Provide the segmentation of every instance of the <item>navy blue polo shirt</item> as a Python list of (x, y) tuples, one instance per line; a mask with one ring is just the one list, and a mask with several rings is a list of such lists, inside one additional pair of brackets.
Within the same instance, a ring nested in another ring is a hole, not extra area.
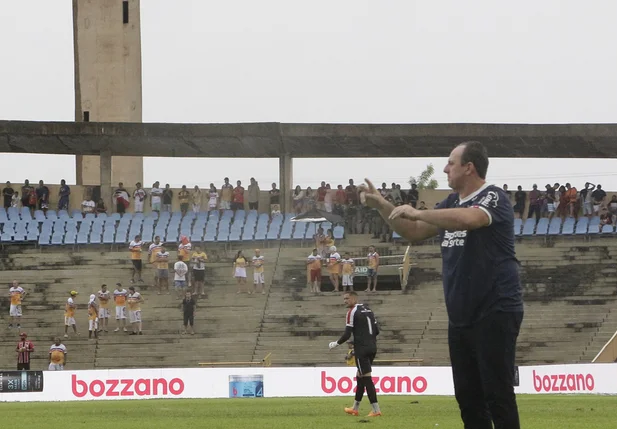
[(472, 210), (483, 210), (489, 217), (490, 225), (471, 231), (457, 231), (439, 230), (443, 264), (442, 269), (444, 293), (450, 324), (459, 327), (470, 326), (492, 312), (523, 312), (523, 304), (518, 261), (515, 254), (515, 245), (513, 224), (514, 220), (513, 208), (507, 195), (502, 189), (492, 185), (483, 185), (480, 189), (464, 199), (460, 199), (457, 193), (450, 194), (436, 209), (451, 208), (468, 208)]

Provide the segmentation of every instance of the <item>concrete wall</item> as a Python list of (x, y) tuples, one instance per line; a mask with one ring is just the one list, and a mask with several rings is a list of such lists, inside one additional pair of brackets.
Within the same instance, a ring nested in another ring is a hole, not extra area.
[[(73, 0), (75, 75), (75, 121), (84, 121), (84, 112), (89, 112), (89, 122), (142, 122), (141, 51), (140, 28), (140, 0), (129, 0), (129, 23), (123, 23), (123, 2), (118, 0)], [(112, 162), (112, 183), (122, 182), (133, 183), (143, 180), (143, 157), (113, 157)], [(85, 185), (96, 185), (100, 183), (100, 164), (99, 157), (77, 155), (77, 183)]]

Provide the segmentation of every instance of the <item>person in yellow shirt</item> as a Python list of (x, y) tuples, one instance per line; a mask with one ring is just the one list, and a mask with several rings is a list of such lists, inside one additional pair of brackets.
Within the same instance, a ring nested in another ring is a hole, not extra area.
[(208, 258), (206, 253), (202, 251), (200, 246), (196, 244), (195, 250), (192, 254), (190, 260), (192, 268), (193, 280), (193, 284), (194, 288), (193, 290), (194, 294), (199, 294), (200, 296), (204, 296), (205, 269), (205, 265)]
[(344, 257), (341, 261), (342, 269), (342, 287), (343, 291), (353, 290), (353, 277), (355, 265), (355, 261), (350, 257), (350, 252), (345, 252)]
[(252, 264), (254, 268), (254, 292), (257, 293), (258, 286), (260, 286), (261, 292), (262, 294), (266, 294), (264, 289), (265, 285), (264, 266), (264, 256), (260, 254), (260, 249), (256, 249), (255, 254), (252, 259)]
[(54, 338), (54, 344), (50, 347), (49, 354), (49, 365), (48, 370), (53, 371), (59, 371), (63, 370), (66, 363), (67, 350), (65, 346), (61, 342), (59, 337)]
[(98, 314), (99, 322), (99, 329), (108, 332), (108, 322), (110, 314), (109, 307), (109, 302), (111, 298), (111, 294), (107, 289), (107, 285), (103, 284), (97, 294), (99, 302), (99, 310)]
[(347, 353), (345, 357), (345, 360), (348, 366), (356, 367), (356, 361), (355, 354), (354, 345), (353, 341), (348, 341), (348, 346), (349, 348)]
[(88, 308), (89, 335), (89, 339), (91, 339), (94, 332), (94, 339), (98, 338), (98, 317), (99, 307), (96, 301), (96, 294), (91, 294), (89, 299)]
[(143, 335), (142, 330), (141, 303), (143, 303), (143, 299), (140, 293), (136, 291), (134, 286), (130, 286), (129, 289), (128, 301), (127, 302), (129, 313), (129, 320), (132, 326), (132, 331), (130, 335)]
[(117, 328), (113, 331), (118, 332), (122, 326), (124, 332), (127, 332), (126, 323), (126, 299), (128, 294), (125, 288), (123, 288), (121, 283), (117, 283), (116, 288), (113, 294), (116, 308), (116, 316)]
[(133, 266), (132, 272), (131, 283), (135, 283), (135, 274), (138, 274), (138, 281), (143, 283), (142, 276), (141, 277), (142, 269), (142, 261), (141, 256), (143, 243), (140, 235), (136, 235), (133, 241), (131, 241), (129, 245), (130, 255)]
[[(369, 247), (369, 252), (367, 256), (368, 270), (367, 277), (368, 281), (367, 292), (372, 290), (374, 293), (376, 290), (379, 265), (379, 254), (374, 250), (376, 249), (372, 246)], [(372, 289), (370, 288), (372, 284)]]
[(165, 291), (170, 295), (169, 288), (169, 260), (170, 254), (165, 250), (167, 249), (162, 245), (156, 255), (156, 258), (154, 263), (157, 273), (156, 275), (157, 279), (157, 283), (159, 290), (157, 293), (159, 295)]
[(75, 291), (71, 291), (70, 296), (65, 304), (65, 314), (64, 312), (65, 320), (65, 331), (64, 338), (69, 338), (68, 331), (69, 326), (72, 326), (74, 333), (78, 335), (74, 316), (75, 314), (75, 310), (76, 306), (74, 302), (74, 298), (79, 294)]
[(335, 246), (331, 246), (329, 249), (330, 253), (328, 259), (328, 267), (330, 279), (334, 287), (334, 292), (339, 292), (339, 282), (340, 268), (341, 270), (340, 264), (341, 258)]
[(17, 322), (16, 323), (17, 330), (21, 328), (20, 321), (22, 314), (22, 309), (21, 305), (24, 298), (26, 294), (25, 290), (20, 286), (17, 280), (13, 280), (11, 287), (9, 288), (10, 302), (10, 308), (9, 315), (11, 318), (11, 322), (9, 325), (9, 329), (13, 327), (13, 323)]
[(311, 287), (311, 292), (317, 293), (321, 292), (321, 280), (322, 258), (318, 252), (318, 248), (314, 248), (312, 252), (308, 257), (306, 262), (309, 273), (309, 280)]
[[(238, 288), (237, 293), (239, 294), (243, 292), (243, 288), (242, 285), (246, 285), (246, 267), (248, 263), (246, 259), (243, 254), (242, 250), (239, 250), (234, 259), (234, 276), (237, 280)], [(246, 291), (250, 294), (253, 293), (249, 290)]]
[(160, 250), (163, 245), (160, 239), (160, 236), (155, 236), (154, 241), (149, 245), (148, 252), (148, 261), (155, 269), (154, 280), (154, 284), (157, 285), (159, 284), (158, 273), (158, 269), (156, 268), (156, 264), (157, 254)]

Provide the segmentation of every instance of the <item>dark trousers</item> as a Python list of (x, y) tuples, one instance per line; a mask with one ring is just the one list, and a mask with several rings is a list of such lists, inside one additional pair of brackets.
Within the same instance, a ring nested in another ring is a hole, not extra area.
[(189, 324), (192, 328), (194, 324), (194, 313), (192, 312), (184, 312), (184, 326), (188, 326)]
[(455, 391), (465, 429), (492, 429), (494, 424), (494, 429), (520, 429), (518, 412), (514, 390), (515, 360), (516, 343), (524, 313), (510, 313), (498, 312), (489, 315), (470, 327), (449, 327), (449, 346)]
[(26, 363), (18, 363), (17, 366), (17, 370), (25, 370), (29, 371), (30, 369), (30, 362)]

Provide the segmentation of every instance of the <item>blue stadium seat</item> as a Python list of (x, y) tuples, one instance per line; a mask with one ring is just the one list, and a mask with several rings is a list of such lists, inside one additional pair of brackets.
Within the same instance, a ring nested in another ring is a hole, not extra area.
[(401, 238), (400, 234), (399, 234), (395, 231), (393, 231), (392, 236), (393, 239), (399, 239)]
[(3, 223), (9, 220), (6, 212), (4, 208), (2, 207), (0, 207), (0, 223)]
[(548, 235), (559, 235), (561, 231), (561, 218), (557, 217), (553, 217), (549, 222)]
[[(113, 244), (115, 239), (115, 231), (113, 230), (106, 230), (103, 235), (103, 244)], [(121, 244), (124, 241), (120, 241)]]
[(70, 218), (68, 212), (65, 210), (59, 210), (58, 213), (58, 218), (61, 219), (66, 219)]
[(38, 240), (38, 244), (41, 246), (49, 245), (51, 236), (50, 234), (45, 234), (41, 233), (39, 236)]
[(76, 244), (81, 245), (89, 244), (88, 243), (88, 235), (86, 234), (78, 233), (76, 241)]
[(133, 219), (133, 217), (132, 213), (128, 212), (124, 212), (126, 213), (122, 214), (122, 219), (126, 219), (131, 220)]
[(89, 240), (91, 244), (101, 244), (101, 238), (102, 234), (97, 231), (96, 232), (93, 230), (90, 235), (90, 240)]
[(240, 230), (232, 230), (229, 235), (228, 240), (228, 241), (232, 242), (236, 242), (240, 241), (241, 235)]
[(19, 213), (19, 209), (14, 207), (10, 207), (7, 211), (7, 216), (9, 220), (15, 221), (20, 219)]
[(147, 218), (158, 219), (160, 214), (155, 211), (151, 211), (153, 212), (148, 213), (146, 217)]
[(607, 225), (603, 225), (601, 231), (602, 234), (613, 234), (614, 232), (614, 226), (610, 224), (605, 224)]
[(294, 224), (290, 222), (285, 222), (282, 227), (281, 230), (280, 236), (280, 240), (290, 240), (292, 237), (293, 232), (294, 228)]
[(79, 220), (83, 219), (83, 216), (80, 210), (73, 210), (70, 217), (74, 219)]
[[(97, 215), (93, 213), (87, 213), (84, 218), (84, 220), (91, 221), (95, 221), (93, 220), (97, 218)], [(100, 215), (102, 214), (99, 214), (98, 218), (100, 218), (104, 219), (105, 218)]]
[(65, 236), (64, 239), (64, 244), (74, 244), (76, 243), (76, 239), (77, 233), (76, 231), (68, 231)]
[(590, 219), (589, 223), (588, 232), (586, 232), (590, 235), (594, 235), (599, 234), (600, 230), (600, 220), (598, 216), (595, 216)]
[(534, 233), (535, 228), (536, 224), (534, 219), (533, 218), (529, 218), (524, 222), (523, 227), (522, 236), (532, 236)]
[[(101, 218), (100, 219), (106, 220), (108, 217), (107, 213), (103, 212), (103, 213), (92, 214), (97, 218)], [(119, 217), (121, 215), (117, 213), (116, 213)], [(88, 216), (87, 214), (86, 217)]]
[(519, 236), (521, 234), (522, 226), (522, 220), (519, 218), (515, 218), (513, 228), (515, 236)]
[(304, 239), (305, 238), (307, 240), (313, 240), (313, 236), (316, 234), (316, 230), (317, 228), (315, 223), (309, 223), (306, 230)]
[(583, 218), (579, 218), (578, 222), (576, 223), (575, 234), (578, 235), (586, 235), (587, 233), (589, 223), (589, 219), (586, 217), (581, 217)]
[(305, 237), (306, 227), (306, 223), (302, 222), (296, 222), (292, 238), (296, 240), (303, 240)]
[(29, 218), (31, 218), (31, 213), (29, 208), (27, 207), (21, 207), (19, 211), (19, 214), (22, 219), (23, 219), (27, 216)]
[(549, 223), (547, 218), (541, 218), (538, 222), (536, 228), (536, 235), (546, 235), (548, 231), (548, 229)]
[(46, 219), (44, 212), (41, 210), (36, 210), (35, 213), (34, 219), (41, 222), (45, 221)]
[(574, 234), (575, 220), (575, 219), (571, 217), (567, 217), (569, 218), (566, 218), (562, 228), (562, 235), (570, 235)]
[[(253, 227), (245, 227), (242, 233), (241, 241), (253, 241), (255, 236), (255, 228)], [(265, 231), (263, 231), (264, 233), (265, 235)]]
[(32, 230), (28, 230), (26, 238), (27, 241), (37, 241), (39, 237), (39, 233), (38, 230), (34, 230), (34, 229)]
[(63, 244), (63, 235), (57, 234), (53, 234), (51, 238), (51, 244), (54, 245), (59, 245)]
[(55, 210), (48, 210), (46, 214), (47, 219), (50, 220), (54, 220), (58, 218), (57, 214)]

